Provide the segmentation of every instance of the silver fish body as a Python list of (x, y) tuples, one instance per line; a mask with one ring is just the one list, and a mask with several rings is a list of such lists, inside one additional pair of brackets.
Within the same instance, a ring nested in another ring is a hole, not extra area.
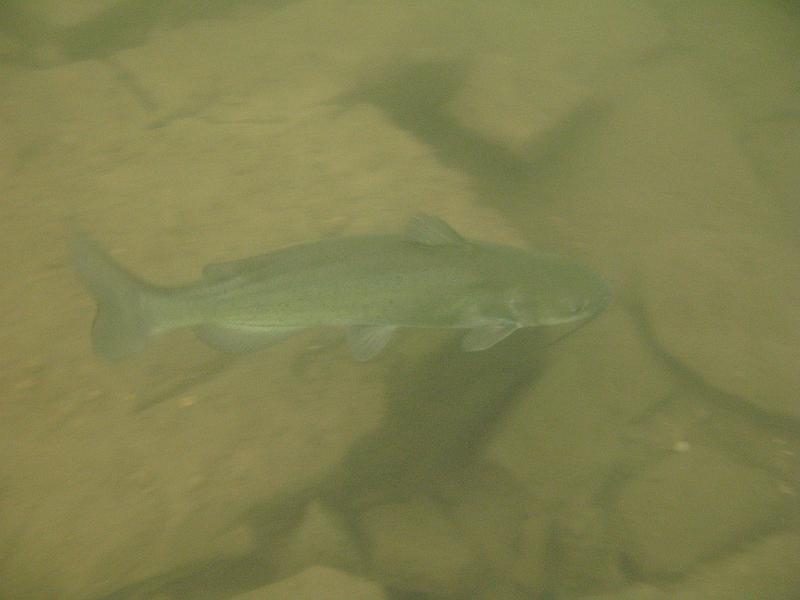
[(191, 285), (173, 288), (155, 287), (137, 278), (118, 265), (92, 241), (77, 236), (72, 245), (75, 266), (97, 300), (98, 310), (92, 336), (97, 353), (114, 361), (140, 351), (150, 337), (181, 327), (193, 327), (202, 340), (221, 350), (239, 352), (264, 348), (298, 331), (317, 326), (342, 326), (350, 328), (350, 342), (355, 356), (363, 361), (373, 357), (385, 347), (397, 327), (451, 328), (468, 330), (463, 345), (466, 350), (479, 350), (490, 347), (520, 327), (553, 325), (588, 319), (603, 310), (610, 300), (609, 288), (598, 274), (570, 258), (467, 240), (438, 218), (423, 215), (412, 218), (405, 234), (344, 237), (293, 246), (261, 256), (206, 266), (202, 279)]

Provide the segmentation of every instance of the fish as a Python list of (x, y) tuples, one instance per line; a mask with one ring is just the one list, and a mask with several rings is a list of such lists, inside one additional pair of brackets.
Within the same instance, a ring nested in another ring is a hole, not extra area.
[(259, 256), (206, 265), (199, 280), (183, 286), (158, 286), (142, 279), (114, 260), (102, 247), (81, 232), (73, 233), (70, 246), (73, 266), (97, 303), (92, 331), (94, 353), (113, 363), (142, 352), (152, 338), (180, 328), (190, 328), (208, 345), (223, 352), (240, 353), (262, 350), (304, 330), (319, 327), (345, 327), (353, 357), (362, 362), (378, 356), (400, 328), (428, 328), (464, 330), (461, 346), (466, 352), (488, 349), (523, 327), (544, 327), (588, 321), (604, 310), (612, 298), (609, 286), (598, 272), (566, 256), (465, 238), (440, 218), (420, 213), (410, 218), (404, 231), (395, 234), (344, 236), (290, 246)]

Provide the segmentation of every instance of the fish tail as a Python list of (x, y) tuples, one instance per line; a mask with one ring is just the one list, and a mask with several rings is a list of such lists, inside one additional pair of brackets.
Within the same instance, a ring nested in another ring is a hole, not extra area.
[(97, 310), (92, 330), (92, 339), (95, 352), (107, 360), (117, 361), (141, 351), (149, 339), (153, 326), (143, 308), (145, 297), (150, 287), (113, 260), (99, 245), (81, 234), (73, 234), (70, 246), (74, 266), (97, 302)]

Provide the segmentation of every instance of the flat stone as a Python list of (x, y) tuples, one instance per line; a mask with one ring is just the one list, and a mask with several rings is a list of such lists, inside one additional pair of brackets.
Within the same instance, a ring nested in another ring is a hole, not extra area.
[(249, 592), (235, 596), (232, 600), (383, 600), (387, 598), (381, 587), (374, 583), (328, 567), (314, 566), (294, 576)]
[(317, 500), (309, 504), (302, 520), (297, 527), (288, 537), (285, 548), (277, 560), (281, 572), (292, 573), (309, 566), (322, 565), (340, 569), (350, 572), (357, 572), (363, 570), (363, 559), (354, 539), (340, 516)]
[(474, 558), (466, 541), (449, 516), (429, 500), (422, 498), (404, 503), (387, 504), (369, 510), (360, 517), (360, 529), (369, 553), (373, 570), (380, 579), (399, 589), (415, 592), (444, 595), (454, 594), (468, 586), (468, 579)]
[(215, 106), (235, 108), (252, 94), (261, 94), (270, 109), (255, 117), (272, 121), (295, 118), (314, 110), (320, 104), (331, 102), (356, 86), (360, 79), (374, 74), (405, 53), (409, 43), (409, 32), (416, 32), (420, 15), (410, 7), (383, 0), (362, 4), (306, 0), (279, 7), (245, 7), (232, 18), (193, 21), (179, 28), (154, 30), (146, 44), (118, 52), (114, 57), (145, 94), (156, 121), (190, 117)]
[(487, 54), (478, 58), (472, 67), (463, 86), (447, 106), (447, 112), (463, 127), (476, 133), (487, 140), (524, 156), (530, 145), (556, 128), (562, 123), (588, 99), (590, 92), (576, 81), (551, 65), (515, 55)]
[(630, 71), (603, 90), (606, 109), (587, 121), (583, 130), (572, 139), (565, 136), (560, 154), (552, 161), (541, 161), (535, 174), (535, 202), (520, 200), (510, 214), (536, 247), (569, 248), (596, 261), (602, 272), (616, 283), (629, 284), (635, 278), (638, 259), (656, 239), (676, 237), (688, 229), (701, 229), (713, 232), (771, 230), (784, 218), (759, 178), (724, 106), (692, 68), (679, 61), (663, 61)]
[(665, 237), (643, 253), (642, 288), (645, 312), (657, 343), (688, 368), (701, 376), (709, 385), (741, 398), (770, 413), (800, 418), (798, 351), (800, 342), (800, 252), (788, 242), (751, 232), (712, 233), (704, 230), (688, 230)]
[[(800, 204), (796, 200), (796, 192), (800, 187), (800, 171), (797, 167), (800, 162), (800, 145), (796, 143), (800, 136), (800, 109), (787, 106), (775, 110), (772, 115), (767, 115), (762, 122), (751, 124), (746, 134), (746, 145), (751, 154), (766, 188), (773, 192), (781, 208), (788, 217), (787, 229), (791, 235), (796, 233), (800, 227)], [(794, 101), (800, 105), (800, 100)]]
[(758, 600), (796, 600), (797, 592), (800, 587), (800, 572), (797, 567), (800, 550), (800, 536), (797, 531), (788, 530), (770, 535), (745, 546), (738, 552), (719, 561), (708, 564), (676, 585), (669, 595), (671, 600), (740, 600), (744, 598), (758, 598)]
[(560, 596), (573, 597), (597, 589), (615, 589), (626, 583), (626, 579), (620, 568), (619, 559), (618, 537), (609, 525), (607, 513), (594, 498), (578, 498), (559, 508), (552, 533), (553, 539), (557, 540), (558, 554), (558, 576), (555, 584)]
[(645, 584), (638, 584), (622, 588), (609, 592), (580, 596), (580, 600), (670, 600), (671, 596), (655, 587)]
[[(316, 484), (339, 462), (353, 441), (379, 423), (381, 390), (363, 381), (362, 390), (372, 389), (369, 397), (360, 395), (348, 382), (361, 377), (353, 372), (338, 386), (329, 381), (303, 381), (293, 372), (291, 342), (283, 351), (246, 359), (191, 390), (192, 396), (167, 399), (141, 413), (120, 398), (111, 398), (126, 408), (84, 410), (64, 420), (43, 439), (37, 435), (17, 437), (12, 451), (2, 454), (17, 467), (18, 476), (6, 478), (5, 496), (17, 509), (3, 513), (0, 531), (16, 534), (14, 550), (4, 562), (0, 588), (11, 597), (37, 597), (41, 578), (45, 572), (62, 599), (98, 596), (136, 581), (193, 563), (236, 557), (253, 550), (251, 533), (236, 526), (255, 504)], [(265, 380), (264, 368), (272, 374)]]
[[(466, 54), (470, 63), (463, 85), (445, 106), (445, 112), (467, 130), (526, 159), (539, 159), (540, 143), (559, 137), (559, 128), (569, 129), (573, 120), (580, 119), (579, 113), (601, 97), (608, 79), (654, 51), (665, 42), (665, 27), (652, 7), (628, 0), (601, 0), (596, 2), (567, 5), (561, 2), (538, 2), (521, 11), (514, 2), (495, 2), (490, 8), (472, 7), (480, 27), (473, 26), (472, 46)], [(452, 9), (462, 13), (462, 7)], [(608, 27), (597, 25), (608, 22)]]
[(543, 374), (504, 420), (489, 448), (489, 455), (531, 489), (538, 497), (557, 504), (571, 503), (594, 495), (621, 459), (624, 448), (619, 433), (675, 389), (674, 377), (664, 363), (649, 349), (634, 320), (620, 302), (615, 302), (607, 311), (585, 327), (549, 349), (550, 359)]
[[(680, 2), (672, 3), (668, 10), (674, 42), (691, 49), (691, 59), (700, 70), (721, 101), (738, 113), (741, 129), (746, 130), (779, 111), (797, 108), (797, 72), (795, 67), (797, 27), (790, 8), (779, 3), (735, 3), (711, 1), (702, 1), (697, 3)], [(787, 139), (791, 137), (787, 130)]]
[(650, 577), (674, 576), (685, 572), (702, 562), (727, 550), (733, 544), (779, 524), (790, 504), (791, 496), (783, 491), (780, 483), (762, 471), (735, 464), (722, 455), (710, 450), (698, 447), (686, 452), (673, 454), (629, 483), (621, 490), (616, 503), (616, 517), (624, 555), (643, 576)]
[(551, 515), (505, 470), (490, 464), (481, 464), (469, 471), (466, 477), (457, 479), (453, 490), (452, 513), (458, 528), (463, 534), (484, 571), (492, 574), (495, 580), (509, 584), (503, 587), (524, 590), (537, 595), (544, 589), (547, 572), (548, 548), (551, 529)]
[(26, 4), (26, 9), (52, 27), (57, 28), (75, 26), (95, 18), (107, 10), (123, 4), (123, 0), (77, 0), (67, 3), (56, 0), (34, 0)]

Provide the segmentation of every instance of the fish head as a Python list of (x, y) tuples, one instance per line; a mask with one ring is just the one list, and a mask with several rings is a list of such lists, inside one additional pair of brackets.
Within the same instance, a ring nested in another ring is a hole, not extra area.
[(567, 258), (555, 256), (540, 256), (527, 268), (524, 280), (520, 281), (510, 290), (508, 304), (512, 317), (521, 327), (556, 325), (587, 320), (601, 313), (611, 301), (611, 291), (609, 285), (597, 272), (586, 266)]

